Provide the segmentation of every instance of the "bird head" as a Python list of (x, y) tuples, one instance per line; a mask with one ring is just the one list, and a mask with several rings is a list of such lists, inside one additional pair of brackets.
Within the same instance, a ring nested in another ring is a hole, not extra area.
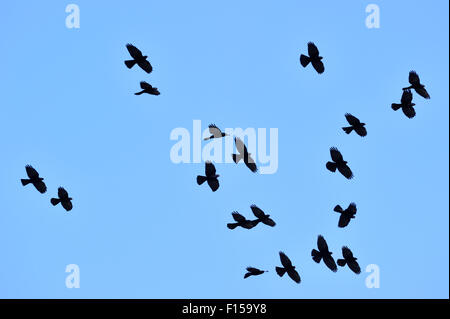
[(415, 103), (411, 103), (411, 106), (415, 106), (416, 104)]
[(343, 161), (344, 165), (345, 164), (349, 163), (347, 161)]
[(361, 123), (362, 126), (365, 126), (367, 124), (365, 123)]
[(217, 178), (221, 175), (218, 174), (216, 174), (215, 177)]
[(149, 57), (147, 56), (143, 56), (144, 59), (147, 59)]
[(324, 58), (321, 56), (319, 56), (318, 59), (321, 60)]
[(72, 200), (72, 197), (69, 197), (68, 200)]

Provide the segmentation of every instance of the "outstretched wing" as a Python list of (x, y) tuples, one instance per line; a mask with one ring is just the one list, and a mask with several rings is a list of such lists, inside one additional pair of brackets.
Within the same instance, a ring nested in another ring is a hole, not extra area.
[(59, 187), (58, 190), (58, 196), (61, 200), (65, 200), (65, 199), (67, 200), (69, 196), (68, 197), (68, 193), (63, 187)]
[(68, 211), (72, 210), (73, 206), (71, 201), (69, 200), (65, 201), (62, 201), (61, 203), (63, 207), (66, 211)]
[(280, 251), (279, 253), (280, 257), (280, 260), (283, 266), (283, 267), (288, 269), (292, 267), (292, 264), (290, 260), (286, 255), (285, 253)]
[(149, 90), (153, 89), (152, 85), (151, 85), (145, 81), (141, 81), (140, 83), (140, 87), (145, 90)]
[(420, 79), (417, 73), (413, 70), (409, 72), (409, 83), (412, 85), (416, 85), (420, 84)]
[(308, 53), (311, 59), (316, 58), (319, 56), (319, 51), (315, 44), (312, 42), (308, 42)]
[(295, 269), (289, 269), (287, 272), (290, 278), (296, 282), (296, 283), (300, 283), (301, 281), (300, 275), (298, 273)]
[(356, 204), (353, 202), (351, 203), (350, 203), (346, 211), (349, 213), (353, 215), (356, 214), (357, 210)]
[(326, 241), (322, 235), (319, 235), (318, 237), (317, 244), (318, 248), (321, 253), (328, 252), (328, 246)]
[(349, 124), (353, 126), (359, 126), (360, 124), (360, 120), (354, 116), (349, 113), (346, 113), (345, 116)]
[(409, 118), (411, 119), (411, 118), (415, 117), (416, 113), (415, 109), (413, 108), (415, 107), (409, 106), (403, 106), (402, 109), (403, 113)]
[(345, 246), (343, 247), (342, 248), (342, 252), (344, 259), (348, 260), (353, 259), (353, 254), (350, 249), (346, 246)]
[(222, 137), (222, 133), (220, 129), (214, 124), (210, 124), (209, 127), (209, 131), (214, 137), (219, 138), (217, 137)]
[(240, 138), (236, 137), (234, 138), (235, 142), (237, 151), (241, 154), (244, 154), (246, 151), (246, 147), (242, 140)]
[(423, 97), (427, 99), (430, 99), (430, 96), (425, 88), (426, 87), (420, 87), (415, 89), (418, 94)]
[(47, 189), (46, 184), (42, 181), (39, 180), (39, 181), (33, 183), (33, 184), (38, 191), (43, 194), (44, 193), (48, 190)]
[(264, 219), (263, 223), (269, 226), (273, 227), (277, 224), (270, 218), (265, 218), (267, 219)]
[(153, 69), (152, 66), (148, 60), (140, 60), (138, 63), (138, 64), (145, 72), (150, 73), (151, 73)]
[(264, 219), (265, 215), (265, 213), (259, 208), (255, 205), (251, 205), (250, 207), (253, 213), (256, 217), (260, 219)]
[(26, 165), (25, 169), (27, 174), (30, 179), (34, 179), (39, 177), (39, 173), (30, 165)]
[(349, 216), (345, 214), (341, 214), (338, 222), (338, 227), (342, 228), (346, 227), (349, 223), (351, 219), (350, 217), (349, 219)]
[[(249, 169), (254, 173), (256, 173), (258, 171), (257, 166), (254, 160), (251, 156), (247, 155), (245, 159), (244, 157), (244, 162)], [(246, 154), (248, 154), (247, 152)]]
[(235, 211), (233, 212), (232, 213), (233, 219), (238, 222), (245, 222), (246, 220), (246, 218), (242, 215), (236, 211)]
[(133, 45), (131, 44), (127, 44), (126, 47), (129, 53), (133, 59), (138, 59), (142, 58), (142, 52)]
[(346, 178), (348, 179), (352, 179), (354, 177), (352, 172), (348, 165), (343, 165), (338, 167), (339, 172)]
[(330, 153), (331, 157), (334, 162), (338, 162), (343, 161), (343, 157), (339, 150), (335, 147), (331, 147), (330, 149)]
[(217, 191), (217, 190), (219, 187), (219, 182), (217, 178), (212, 178), (214, 179), (208, 179), (207, 182), (213, 192)]
[(367, 135), (367, 131), (365, 127), (363, 126), (359, 126), (355, 127), (355, 130), (358, 135), (362, 137), (366, 136)]
[(208, 161), (206, 161), (205, 166), (205, 174), (207, 177), (214, 176), (216, 174), (216, 170), (214, 164), (212, 162)]
[(334, 272), (338, 271), (337, 270), (337, 266), (335, 262), (333, 257), (329, 256), (327, 256), (323, 258), (323, 260), (325, 264), (328, 268)]
[(252, 267), (247, 267), (246, 270), (252, 273), (255, 273), (260, 271), (259, 269)]
[(401, 104), (404, 105), (410, 105), (412, 101), (413, 97), (411, 90), (408, 89), (403, 91), (401, 99)]
[(320, 74), (322, 74), (324, 71), (325, 70), (323, 62), (320, 60), (312, 60), (312, 64), (315, 70)]

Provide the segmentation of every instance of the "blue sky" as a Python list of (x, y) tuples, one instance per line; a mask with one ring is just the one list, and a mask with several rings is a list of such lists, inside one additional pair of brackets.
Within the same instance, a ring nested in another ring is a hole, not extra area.
[[(68, 29), (65, 25), (67, 3), (60, 1), (4, 3), (0, 14), (2, 41), (0, 129), (2, 154), (0, 163), (0, 298), (449, 298), (449, 121), (449, 84), (448, 1), (394, 1), (282, 1), (231, 1), (158, 2), (154, 1), (75, 1), (80, 9), (80, 29)], [(206, 185), (196, 186), (195, 177), (204, 172), (204, 164), (175, 164), (170, 160), (171, 130), (181, 127), (192, 131), (193, 120), (201, 120), (203, 129), (211, 122), (222, 128), (278, 128), (278, 171), (272, 175), (253, 174), (242, 165), (217, 163), (221, 187), (213, 194)], [(310, 254), (319, 234), (324, 235), (337, 258), (343, 245), (350, 246), (364, 271), (358, 276), (343, 268), (334, 273), (312, 261)], [(417, 71), (432, 97), (428, 101), (414, 94), (417, 116), (411, 120), (389, 106), (399, 101), (411, 68)], [(234, 209), (250, 217), (250, 204), (256, 204), (272, 216), (278, 225), (272, 228), (261, 225), (251, 231), (226, 229)], [(351, 182), (325, 169), (331, 145), (340, 148), (356, 176)], [(307, 41), (314, 41), (324, 57), (325, 73), (321, 75), (299, 65), (299, 54), (306, 52)], [(133, 43), (148, 55), (154, 69), (150, 76), (136, 67), (128, 70), (122, 61), (130, 58), (124, 44)], [(44, 195), (20, 184), (26, 163), (34, 166), (45, 179), (49, 191)], [(300, 285), (275, 274), (280, 249), (290, 257), (303, 279)], [(353, 200), (358, 206), (357, 216), (345, 230), (337, 227), (338, 215), (331, 210), (338, 204), (346, 207)], [(348, 111), (367, 123), (368, 136), (364, 138), (341, 131)], [(60, 185), (65, 187), (73, 198), (74, 209), (69, 213), (49, 203)], [(372, 2), (380, 7), (380, 29), (367, 29), (365, 7)], [(80, 266), (80, 289), (68, 289), (65, 285), (67, 264)], [(380, 288), (367, 289), (365, 267), (371, 263), (380, 267)], [(160, 89), (161, 96), (133, 96), (143, 79)], [(246, 265), (269, 270), (268, 274), (243, 280)]]

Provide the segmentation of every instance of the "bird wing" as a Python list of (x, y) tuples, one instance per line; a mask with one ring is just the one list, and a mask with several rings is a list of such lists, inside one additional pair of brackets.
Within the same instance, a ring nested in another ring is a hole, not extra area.
[(263, 223), (269, 226), (273, 227), (277, 224), (270, 218), (267, 218), (263, 220)]
[(430, 99), (430, 96), (425, 88), (426, 87), (420, 87), (415, 89), (418, 94), (423, 97), (427, 99)]
[(233, 219), (237, 222), (245, 222), (246, 220), (246, 218), (242, 215), (236, 211), (235, 211), (233, 212), (232, 213)]
[(413, 97), (412, 92), (408, 89), (409, 90), (404, 90), (402, 94), (401, 100), (401, 104), (404, 105), (410, 105), (412, 101)]
[(246, 270), (252, 273), (255, 273), (260, 271), (259, 269), (252, 267), (247, 267)]
[(360, 274), (361, 273), (361, 269), (357, 261), (355, 260), (351, 260), (353, 261), (347, 262), (347, 264), (352, 271), (357, 274)]
[(414, 72), (413, 70), (409, 72), (409, 83), (412, 85), (416, 85), (420, 84), (420, 79), (418, 75), (415, 71)]
[(147, 60), (140, 60), (138, 63), (138, 64), (145, 72), (150, 73), (152, 72), (153, 68), (149, 61)]
[(223, 135), (221, 135), (222, 133), (220, 129), (214, 124), (210, 124), (209, 127), (209, 131), (213, 136), (217, 138), (217, 137), (221, 137)]
[(403, 113), (409, 118), (411, 118), (415, 117), (416, 113), (416, 112), (413, 106), (403, 106), (402, 109)]
[(323, 62), (319, 60), (313, 60), (312, 63), (313, 66), (316, 71), (320, 74), (322, 74), (324, 71), (325, 70)]
[(58, 197), (63, 200), (64, 199), (68, 199), (68, 193), (63, 187), (59, 187), (58, 190)]
[(365, 127), (363, 126), (356, 126), (355, 129), (356, 132), (359, 136), (363, 137), (367, 135), (367, 131)]
[(292, 264), (289, 258), (288, 258), (284, 252), (279, 252), (280, 258), (280, 260), (284, 268), (288, 268), (287, 269), (292, 267)]
[(298, 273), (295, 269), (288, 269), (287, 273), (291, 279), (295, 281), (296, 283), (300, 283), (301, 281), (300, 275)]
[(48, 190), (47, 189), (46, 184), (42, 181), (38, 180), (40, 181), (38, 181), (34, 183), (33, 184), (38, 191), (43, 194), (44, 193)]
[(345, 116), (349, 124), (353, 126), (359, 126), (360, 124), (360, 120), (354, 116), (349, 113), (346, 113)]
[(256, 217), (260, 219), (264, 219), (265, 215), (266, 216), (264, 212), (259, 208), (254, 204), (250, 206), (251, 209), (253, 213)]
[(318, 237), (317, 244), (318, 248), (321, 253), (326, 252), (328, 252), (328, 246), (326, 241), (322, 235), (319, 235)]
[(205, 164), (205, 174), (207, 177), (216, 175), (216, 171), (215, 167), (213, 163), (209, 161), (208, 160)]
[(208, 179), (207, 182), (213, 192), (215, 192), (219, 187), (219, 182), (217, 178), (213, 178), (215, 179)]
[(313, 42), (309, 42), (308, 45), (308, 54), (310, 57), (311, 58), (318, 57), (319, 55), (319, 51), (315, 44)]
[(352, 218), (348, 218), (350, 217), (344, 213), (342, 215), (341, 213), (338, 223), (338, 227), (342, 228), (347, 226), (349, 223), (351, 219)]
[(62, 201), (61, 204), (66, 211), (70, 211), (73, 207), (72, 202), (69, 200), (65, 201)]
[(145, 81), (141, 81), (140, 83), (140, 87), (145, 90), (151, 90), (153, 88), (152, 85), (151, 85)]
[(348, 260), (353, 259), (353, 254), (350, 249), (346, 246), (345, 246), (343, 247), (342, 248), (342, 252), (344, 259)]
[(351, 203), (350, 203), (346, 211), (349, 213), (353, 215), (356, 214), (357, 210), (356, 204), (353, 202)]
[(333, 257), (331, 256), (327, 256), (323, 258), (323, 260), (325, 264), (328, 268), (334, 272), (338, 271), (337, 270), (337, 266), (335, 262)]
[(27, 174), (30, 179), (38, 178), (39, 177), (39, 173), (30, 165), (28, 165), (25, 167), (26, 171)]
[(133, 59), (138, 59), (142, 57), (142, 52), (133, 45), (131, 44), (127, 44), (126, 47), (129, 53)]
[(338, 169), (341, 174), (348, 179), (352, 179), (354, 177), (352, 172), (348, 165), (342, 165), (344, 166), (339, 166)]
[(244, 154), (246, 151), (246, 147), (242, 140), (240, 138), (236, 137), (234, 138), (235, 142), (237, 151), (241, 154)]
[(339, 150), (335, 147), (331, 147), (330, 149), (330, 153), (331, 157), (334, 162), (338, 162), (343, 161), (343, 157)]

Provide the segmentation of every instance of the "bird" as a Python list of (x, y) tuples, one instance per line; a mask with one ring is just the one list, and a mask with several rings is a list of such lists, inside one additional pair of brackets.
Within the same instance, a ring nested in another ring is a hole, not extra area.
[(249, 277), (252, 276), (257, 276), (269, 271), (267, 271), (261, 270), (257, 268), (252, 267), (248, 267), (246, 268), (247, 272), (244, 276), (244, 279)]
[(283, 267), (275, 267), (277, 274), (281, 277), (286, 273), (287, 273), (289, 277), (297, 283), (299, 284), (301, 281), (300, 275), (298, 273), (295, 269), (296, 267), (292, 265), (292, 264), (291, 260), (287, 257), (285, 253), (280, 251), (279, 254), (281, 263)]
[(327, 162), (326, 165), (327, 169), (331, 171), (331, 172), (335, 172), (337, 168), (341, 174), (348, 179), (352, 179), (354, 177), (352, 172), (348, 165), (346, 160), (345, 162), (342, 155), (336, 147), (331, 147), (330, 150), (332, 161)]
[(46, 184), (43, 182), (44, 178), (40, 177), (38, 172), (30, 165), (26, 165), (25, 167), (27, 175), (28, 175), (29, 179), (21, 179), (21, 182), (23, 186), (25, 186), (31, 183), (41, 194), (45, 193), (47, 189)]
[(256, 224), (254, 221), (248, 220), (242, 215), (236, 211), (233, 211), (232, 213), (233, 219), (237, 222), (235, 223), (229, 223), (228, 222), (227, 227), (232, 230), (239, 226), (244, 228), (246, 229), (250, 229), (256, 226)]
[(214, 139), (215, 138), (219, 138), (227, 136), (229, 136), (228, 134), (223, 132), (214, 124), (211, 124), (207, 127), (209, 127), (209, 131), (211, 135), (212, 134), (211, 136), (204, 138), (204, 140)]
[(206, 180), (213, 193), (214, 192), (219, 188), (219, 184), (218, 177), (221, 175), (216, 174), (216, 169), (213, 163), (209, 161), (205, 161), (205, 175), (207, 176), (202, 176), (198, 175), (197, 177), (197, 181), (198, 185), (202, 185)]
[(136, 91), (135, 95), (140, 95), (144, 93), (150, 94), (153, 95), (160, 95), (160, 93), (156, 87), (153, 87), (148, 83), (144, 81), (142, 81), (140, 82), (140, 86), (142, 90), (143, 91), (137, 92)]
[(414, 89), (418, 94), (426, 99), (430, 99), (430, 96), (426, 90), (424, 85), (420, 83), (420, 79), (417, 73), (413, 70), (409, 72), (409, 83), (412, 84), (408, 87), (403, 88), (403, 90), (405, 90)]
[(58, 190), (58, 198), (51, 198), (51, 203), (54, 207), (55, 206), (60, 203), (61, 203), (62, 207), (67, 211), (69, 211), (73, 208), (72, 201), (71, 203), (72, 198), (70, 197), (69, 197), (68, 193), (63, 187), (59, 187)]
[(260, 222), (261, 222), (269, 226), (273, 227), (277, 224), (269, 217), (271, 216), (267, 214), (267, 215), (259, 208), (255, 205), (251, 205), (250, 207), (253, 213), (257, 218), (254, 222), (256, 223), (256, 225)]
[(238, 152), (238, 154), (232, 154), (233, 161), (237, 164), (242, 158), (244, 162), (247, 167), (254, 173), (256, 173), (258, 169), (253, 158), (251, 157), (251, 153), (248, 153), (247, 147), (245, 145), (242, 140), (235, 136), (234, 141), (235, 139), (236, 148)]
[(316, 71), (320, 74), (321, 74), (325, 71), (324, 65), (322, 61), (323, 57), (319, 55), (319, 51), (315, 44), (312, 42), (308, 42), (308, 56), (301, 54), (300, 57), (300, 62), (303, 67), (305, 67), (311, 62), (312, 65)]
[(411, 91), (408, 89), (403, 91), (400, 104), (394, 103), (393, 102), (391, 106), (394, 111), (396, 111), (401, 108), (402, 108), (403, 113), (409, 118), (413, 118), (416, 114), (416, 112), (414, 108), (415, 104), (416, 103), (412, 103), (413, 96)]
[(357, 258), (354, 257), (352, 251), (347, 247), (345, 245), (342, 249), (343, 259), (339, 259), (337, 260), (337, 264), (343, 268), (346, 264), (354, 273), (358, 274), (362, 273), (359, 265), (357, 262)]
[(149, 61), (147, 60), (148, 56), (143, 56), (142, 52), (132, 44), (127, 44), (126, 47), (130, 55), (133, 59), (124, 61), (125, 65), (130, 69), (136, 64), (144, 70), (145, 72), (150, 73), (152, 72), (153, 68)]
[(342, 228), (346, 227), (349, 223), (351, 219), (355, 218), (355, 215), (357, 211), (356, 204), (352, 202), (353, 203), (350, 203), (347, 209), (343, 210), (343, 209), (340, 205), (336, 205), (334, 209), (335, 212), (337, 212), (341, 214), (339, 219), (338, 226), (338, 227)]
[(313, 259), (316, 263), (320, 263), (322, 259), (327, 267), (334, 272), (338, 271), (337, 270), (337, 267), (335, 262), (332, 256), (332, 252), (329, 251), (328, 246), (323, 236), (319, 235), (318, 237), (317, 244), (319, 250), (313, 249), (311, 253)]
[(346, 113), (345, 116), (348, 122), (351, 126), (342, 128), (345, 132), (345, 133), (349, 134), (354, 130), (359, 136), (363, 137), (367, 135), (367, 131), (365, 127), (363, 127), (367, 124), (360, 122), (360, 120), (359, 119), (349, 113)]

